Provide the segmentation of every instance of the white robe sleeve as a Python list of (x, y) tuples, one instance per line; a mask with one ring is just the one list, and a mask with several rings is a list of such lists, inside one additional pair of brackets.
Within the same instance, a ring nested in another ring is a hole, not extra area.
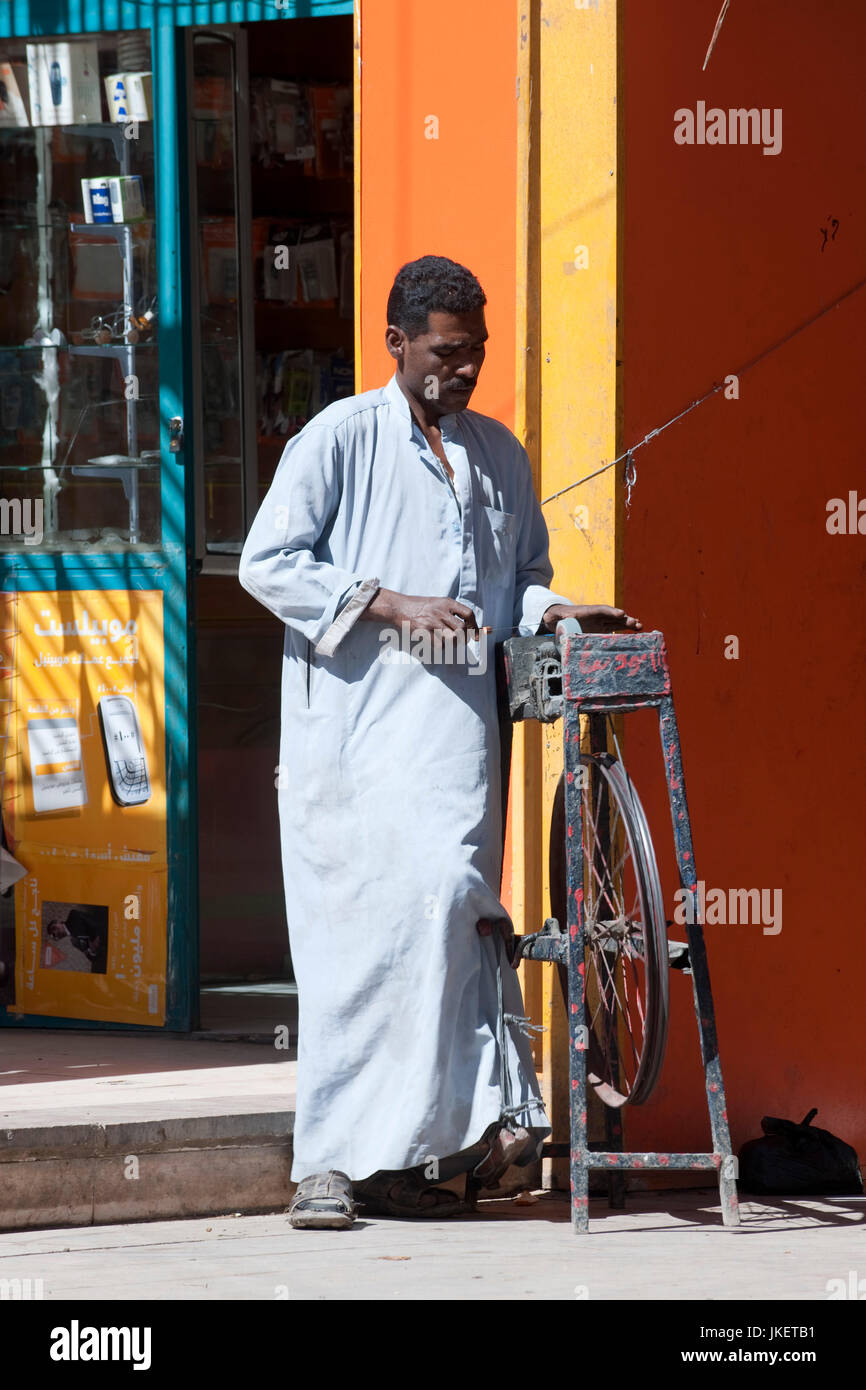
[(544, 613), (553, 603), (573, 603), (573, 601), (551, 590), (549, 585), (554, 573), (549, 558), (549, 539), (547, 527), (534, 489), (529, 458), (524, 448), (518, 443), (518, 457), (516, 462), (521, 478), (521, 505), (518, 515), (515, 597), (513, 623), (522, 636), (538, 634)]
[(238, 577), (242, 586), (286, 624), (307, 638), (321, 655), (332, 655), (375, 595), (380, 582), (317, 558), (316, 546), (337, 511), (342, 493), (343, 455), (336, 429), (312, 423), (288, 442), (268, 492), (253, 523), (241, 554)]

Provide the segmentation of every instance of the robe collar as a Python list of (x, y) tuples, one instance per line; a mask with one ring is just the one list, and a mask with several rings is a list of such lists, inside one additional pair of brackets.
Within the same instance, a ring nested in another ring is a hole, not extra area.
[[(397, 381), (396, 371), (383, 389), (383, 394), (391, 406), (403, 417), (408, 435), (411, 437), (416, 422), (407, 399)], [(452, 438), (457, 424), (457, 413), (453, 412), (440, 417), (439, 422), (440, 429), (444, 438)]]

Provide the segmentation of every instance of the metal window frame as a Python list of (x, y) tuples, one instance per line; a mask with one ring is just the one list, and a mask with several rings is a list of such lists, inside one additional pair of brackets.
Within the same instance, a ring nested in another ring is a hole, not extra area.
[[(247, 31), (239, 24), (194, 26), (184, 30), (187, 167), (190, 173), (187, 232), (189, 265), (198, 267), (199, 204), (195, 177), (196, 161), (193, 89), (193, 54), (195, 39), (208, 36), (225, 40), (232, 46), (234, 65), (233, 100), (234, 174), (238, 299), (238, 342), (241, 425), (241, 523), (244, 538), (249, 530), (257, 507), (258, 462), (255, 409), (255, 340), (251, 222), (252, 212), (251, 167), (243, 154), (249, 150), (250, 121)], [(205, 403), (203, 397), (201, 329), (201, 282), (197, 270), (189, 276), (188, 293), (191, 347), (190, 371), (195, 512), (194, 517), (194, 540), (196, 567), (199, 573), (237, 575), (240, 555), (208, 552), (206, 532), (203, 427)]]

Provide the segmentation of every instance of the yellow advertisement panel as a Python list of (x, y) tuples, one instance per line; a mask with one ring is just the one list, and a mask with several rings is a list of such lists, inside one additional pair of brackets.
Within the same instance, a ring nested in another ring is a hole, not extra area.
[(27, 872), (15, 887), (15, 987), (10, 1012), (161, 1026), (165, 1018), (167, 902), (164, 656), (162, 595), (160, 591), (80, 590), (67, 593), (21, 591), (5, 596), (4, 672), (11, 680), (6, 746), (3, 817), (8, 847)]

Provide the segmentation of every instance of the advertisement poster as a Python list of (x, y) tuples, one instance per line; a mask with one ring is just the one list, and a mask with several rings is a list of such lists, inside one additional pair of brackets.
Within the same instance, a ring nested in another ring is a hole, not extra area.
[(3, 818), (8, 849), (26, 872), (15, 886), (14, 1001), (6, 999), (9, 1012), (160, 1026), (164, 1022), (167, 918), (164, 658), (161, 591), (81, 590), (67, 593), (21, 591), (4, 597), (3, 666), (6, 719)]

